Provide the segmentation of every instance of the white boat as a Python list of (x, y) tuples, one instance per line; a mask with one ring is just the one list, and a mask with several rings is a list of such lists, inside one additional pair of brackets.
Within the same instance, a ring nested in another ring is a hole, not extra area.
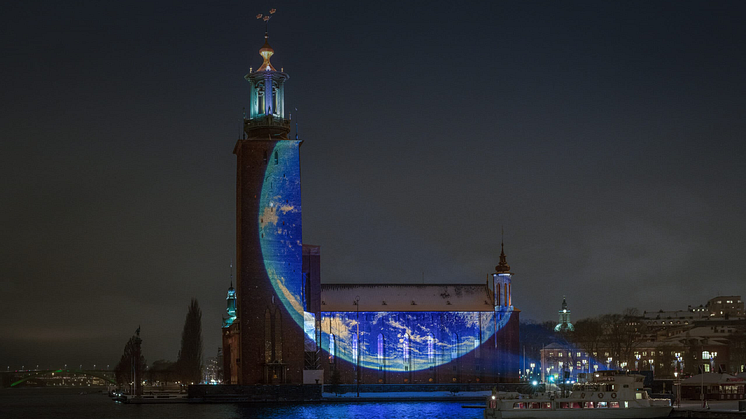
[(500, 394), (495, 392), (488, 397), (484, 415), (484, 419), (565, 419), (642, 418), (647, 419), (668, 417), (672, 410), (671, 401), (667, 399), (651, 399), (643, 388), (644, 375), (596, 374), (598, 382), (591, 384), (576, 385), (565, 398), (560, 391), (526, 395), (515, 393)]

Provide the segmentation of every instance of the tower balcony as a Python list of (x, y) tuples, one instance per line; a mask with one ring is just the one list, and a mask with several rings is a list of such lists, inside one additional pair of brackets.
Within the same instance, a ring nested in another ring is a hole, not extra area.
[(262, 115), (251, 119), (244, 119), (244, 130), (249, 137), (250, 138), (254, 137), (260, 139), (266, 139), (267, 136), (274, 137), (284, 137), (285, 140), (290, 131), (290, 120), (274, 115)]

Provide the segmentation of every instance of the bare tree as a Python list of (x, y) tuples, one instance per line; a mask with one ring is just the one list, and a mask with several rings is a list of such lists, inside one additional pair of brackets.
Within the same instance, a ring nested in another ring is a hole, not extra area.
[(597, 357), (603, 342), (603, 334), (604, 330), (603, 325), (600, 319), (596, 317), (592, 318), (581, 319), (574, 323), (575, 330), (571, 338), (574, 345), (587, 353), (589, 357)]

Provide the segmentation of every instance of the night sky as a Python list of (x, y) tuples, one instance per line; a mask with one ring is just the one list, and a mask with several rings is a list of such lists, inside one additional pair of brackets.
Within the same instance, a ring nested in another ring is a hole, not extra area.
[(746, 295), (742, 265), (746, 248), (746, 2), (584, 1), (504, 2), (155, 2), (18, 2), (4, 6), (2, 22), (0, 148), (0, 367), (116, 364), (130, 335), (141, 325), (145, 358), (175, 360), (189, 299), (196, 296), (202, 308), (205, 356), (216, 354), (235, 244), (235, 143), (241, 133), (242, 107), (247, 105), (249, 86), (242, 76), (260, 65), (264, 26), (254, 15), (278, 8), (269, 26), (274, 65), (290, 74), (285, 99), (300, 127), (303, 186), (304, 242), (321, 246), (323, 283), (482, 283), (498, 262), (502, 225), (508, 261), (514, 272), (514, 301), (523, 319), (554, 320), (564, 294), (575, 319), (636, 307), (642, 310), (674, 309), (702, 304), (715, 295)]

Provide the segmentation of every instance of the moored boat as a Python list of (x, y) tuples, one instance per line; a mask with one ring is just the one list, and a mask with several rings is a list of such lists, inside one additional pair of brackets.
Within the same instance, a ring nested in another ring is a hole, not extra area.
[(527, 395), (514, 393), (503, 396), (495, 392), (488, 397), (484, 415), (484, 419), (555, 419), (577, 419), (630, 418), (650, 419), (667, 417), (673, 409), (669, 399), (652, 399), (643, 388), (643, 375), (597, 374), (599, 382), (590, 384), (576, 385), (566, 396), (557, 391)]

